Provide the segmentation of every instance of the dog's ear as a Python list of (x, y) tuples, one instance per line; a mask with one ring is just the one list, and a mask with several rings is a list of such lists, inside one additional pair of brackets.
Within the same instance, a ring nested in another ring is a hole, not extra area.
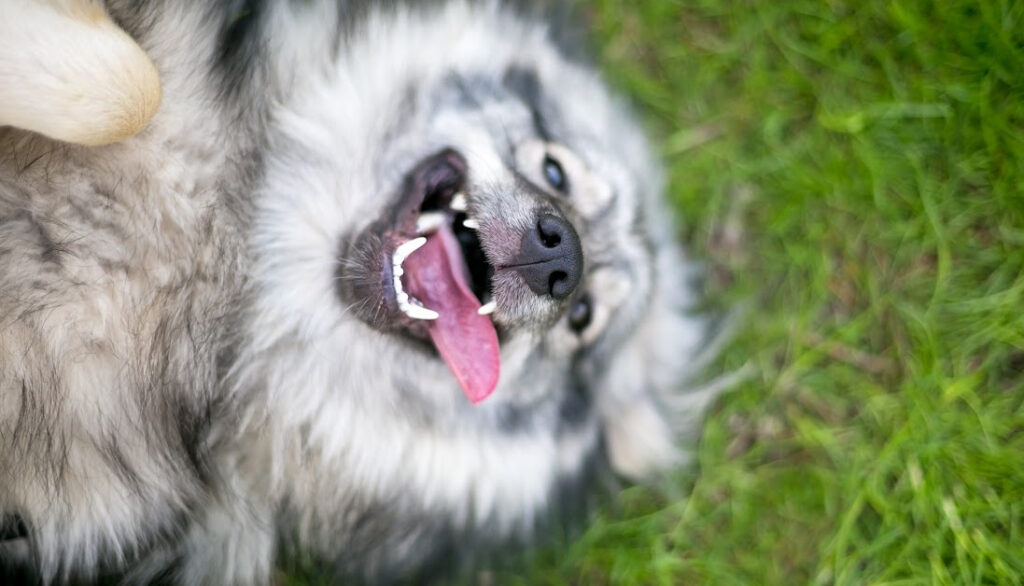
[(604, 427), (606, 446), (611, 463), (616, 472), (633, 480), (644, 480), (669, 467), (685, 462), (681, 442), (698, 429), (703, 412), (716, 393), (714, 387), (694, 388), (692, 383), (715, 350), (709, 346), (708, 322), (694, 314), (691, 280), (695, 271), (682, 258), (670, 240), (662, 240), (664, 248), (655, 257), (653, 290), (643, 319), (622, 344), (592, 369), (593, 376), (590, 385)]
[(0, 20), (0, 124), (30, 130), (58, 140), (86, 145), (108, 144), (130, 137), (143, 128), (155, 113), (161, 101), (161, 83), (155, 66), (138, 44), (113, 22), (97, 0), (10, 0), (3, 3), (3, 16)]

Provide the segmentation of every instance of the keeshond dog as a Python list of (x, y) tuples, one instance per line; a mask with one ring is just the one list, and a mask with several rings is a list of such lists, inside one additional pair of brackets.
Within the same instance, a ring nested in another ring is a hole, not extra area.
[(147, 128), (132, 139), (104, 147), (75, 146), (9, 127), (0, 133), (0, 568), (49, 583), (116, 575), (131, 583), (267, 584), (279, 556), (300, 552), (355, 582), (387, 582), (453, 563), (451, 555), (533, 539), (561, 509), (592, 489), (595, 470), (641, 480), (678, 461), (678, 434), (692, 428), (710, 393), (685, 391), (707, 337), (705, 320), (694, 314), (693, 269), (680, 255), (662, 196), (662, 174), (638, 124), (547, 9), (463, 0), (429, 2), (109, 0), (101, 7), (153, 59), (163, 85), (162, 104)]

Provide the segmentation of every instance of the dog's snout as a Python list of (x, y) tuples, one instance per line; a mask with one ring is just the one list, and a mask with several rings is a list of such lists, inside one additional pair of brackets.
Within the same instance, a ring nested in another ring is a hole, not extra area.
[(567, 298), (576, 288), (581, 280), (583, 269), (583, 256), (580, 240), (573, 226), (563, 217), (550, 213), (546, 213), (540, 217), (534, 229), (527, 231), (523, 236), (520, 249), (511, 268), (518, 272), (532, 291), (538, 295), (549, 295), (559, 300)]

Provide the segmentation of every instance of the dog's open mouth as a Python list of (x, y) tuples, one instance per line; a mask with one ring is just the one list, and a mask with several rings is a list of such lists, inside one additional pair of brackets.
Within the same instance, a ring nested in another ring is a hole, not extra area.
[[(491, 394), (499, 378), (499, 347), (497, 333), (490, 316), (496, 309), (491, 293), (492, 266), (488, 261), (477, 234), (480, 225), (471, 217), (471, 207), (464, 190), (466, 182), (466, 163), (459, 155), (451, 151), (445, 151), (420, 163), (407, 178), (404, 196), (399, 205), (394, 235), (395, 248), (390, 260), (394, 302), (405, 319), (426, 324), (427, 334), (471, 402), (478, 403)], [(421, 330), (410, 322), (413, 331)]]

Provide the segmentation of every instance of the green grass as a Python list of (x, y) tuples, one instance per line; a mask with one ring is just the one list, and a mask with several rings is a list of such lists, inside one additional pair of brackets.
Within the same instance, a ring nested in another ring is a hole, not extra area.
[(757, 375), (722, 398), (708, 420), (697, 450), (698, 467), (680, 476), (691, 496), (668, 498), (643, 488), (628, 489), (574, 545), (544, 554), (524, 576), (501, 575), (499, 582), (527, 584), (1022, 584), (1024, 575), (1024, 3), (998, 0), (870, 1), (810, 0), (597, 0), (583, 5), (609, 75), (645, 112), (670, 169), (670, 197), (681, 214), (681, 234), (695, 257), (709, 262), (709, 302), (717, 307), (748, 306), (739, 333), (715, 368), (720, 373), (751, 365)]

